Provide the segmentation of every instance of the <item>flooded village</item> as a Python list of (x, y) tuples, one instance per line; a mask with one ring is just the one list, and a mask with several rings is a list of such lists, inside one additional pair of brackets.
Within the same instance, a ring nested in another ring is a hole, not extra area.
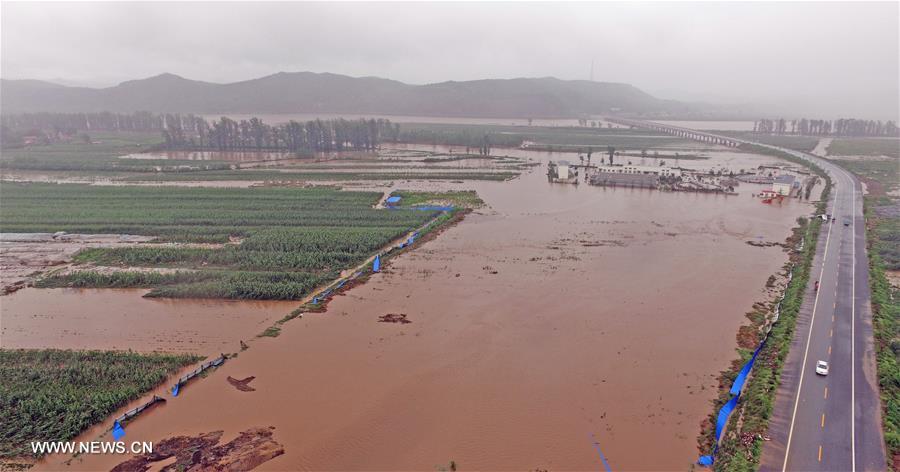
[(0, 472), (491, 471), (900, 471), (900, 153), (899, 3), (777, 3), (435, 2), (75, 2), (2, 2), (0, 24)]
[[(679, 167), (629, 163), (641, 158), (617, 156), (623, 163), (562, 166), (566, 155), (511, 148), (494, 148), (495, 158), (525, 163), (519, 176), (507, 181), (424, 179), (341, 181), (344, 188), (393, 193), (402, 189), (438, 191), (474, 190), (484, 203), (459, 223), (390, 262), (367, 281), (333, 298), (322, 313), (308, 313), (281, 326), (278, 338), (254, 336), (298, 306), (288, 302), (146, 300), (141, 290), (25, 288), (3, 301), (3, 340), (12, 347), (189, 351), (207, 356), (231, 352), (239, 354), (171, 400), (128, 424), (130, 437), (156, 441), (222, 429), (228, 437), (250, 427), (274, 427), (274, 437), (291, 447), (259, 469), (415, 468), (424, 463), (455, 461), (471, 469), (520, 468), (585, 469), (597, 461), (590, 437), (594, 436), (615, 469), (680, 468), (693, 461), (697, 433), (716, 394), (717, 374), (734, 358), (733, 337), (756, 302), (766, 302), (777, 291), (765, 279), (778, 274), (787, 257), (781, 247), (798, 217), (808, 215), (812, 206), (797, 198), (765, 206), (758, 196), (772, 189), (772, 175), (787, 175), (789, 163), (774, 158), (703, 145), (695, 152), (706, 159), (680, 161)], [(407, 144), (379, 152), (392, 173), (416, 162), (395, 161), (391, 156), (451, 156), (454, 150), (446, 146)], [(88, 470), (113, 467), (118, 459), (110, 456), (49, 456), (38, 468)], [(604, 184), (603, 175), (647, 177), (653, 186)], [(549, 184), (540, 171), (549, 167), (559, 173), (556, 180), (587, 181), (589, 185)], [(237, 392), (224, 379), (253, 377), (253, 392)], [(729, 185), (729, 190), (711, 193), (684, 191), (691, 185)], [(346, 163), (340, 158), (305, 164), (339, 171)], [(408, 323), (378, 323), (379, 317), (400, 313)], [(110, 427), (106, 421), (81, 435), (91, 439)], [(658, 454), (637, 454), (646, 441), (656, 445)], [(98, 306), (84, 319), (84, 306)], [(153, 394), (170, 394), (167, 384)], [(772, 243), (766, 248), (748, 241)]]

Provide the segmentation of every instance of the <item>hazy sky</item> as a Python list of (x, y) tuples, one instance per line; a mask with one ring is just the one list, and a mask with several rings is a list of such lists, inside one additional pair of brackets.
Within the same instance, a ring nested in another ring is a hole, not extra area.
[(485, 78), (553, 76), (565, 79), (589, 79), (592, 59), (595, 80), (630, 83), (663, 98), (692, 99), (731, 103), (761, 103), (832, 115), (896, 117), (900, 106), (900, 3), (814, 3), (253, 3), (24, 3), (0, 2), (0, 75), (4, 78), (33, 78), (97, 86), (169, 72), (189, 78), (218, 82), (244, 80), (282, 71), (332, 72), (356, 76), (371, 75), (418, 83)]

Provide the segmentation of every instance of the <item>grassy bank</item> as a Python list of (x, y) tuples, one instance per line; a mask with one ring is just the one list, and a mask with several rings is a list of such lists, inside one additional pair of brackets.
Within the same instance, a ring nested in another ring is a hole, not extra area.
[(72, 439), (90, 426), (101, 421), (120, 407), (158, 385), (182, 367), (201, 359), (188, 355), (141, 354), (121, 352), (39, 350), (0, 350), (0, 409), (3, 419), (0, 423), (0, 459), (5, 460), (33, 455), (29, 445), (31, 441), (66, 441)]
[[(810, 271), (822, 222), (819, 218), (800, 218), (786, 245), (793, 248), (786, 270), (792, 271), (792, 277), (785, 288), (778, 321), (773, 324), (765, 346), (761, 349), (737, 406), (731, 416), (720, 442), (714, 468), (718, 471), (746, 471), (757, 470), (764, 437), (767, 433), (784, 362), (787, 357), (804, 294), (808, 284)], [(757, 304), (752, 312), (748, 313), (749, 325), (742, 327), (738, 334), (738, 359), (720, 376), (719, 395), (714, 404), (714, 410), (703, 424), (698, 442), (701, 451), (711, 451), (715, 442), (715, 424), (719, 409), (730, 399), (729, 391), (740, 369), (751, 356), (754, 349), (765, 337), (765, 329), (769, 321), (767, 316), (774, 308), (774, 304)], [(821, 168), (802, 159), (761, 146), (745, 145), (741, 148), (756, 153), (776, 156), (805, 166), (824, 179), (826, 184), (816, 208), (817, 213), (824, 213), (831, 185), (825, 173)], [(798, 249), (800, 240), (804, 241), (802, 249)]]
[[(900, 469), (900, 327), (897, 322), (900, 315), (900, 290), (889, 282), (886, 272), (888, 266), (885, 262), (884, 255), (893, 258), (898, 252), (897, 228), (900, 224), (900, 218), (896, 217), (889, 218), (878, 216), (871, 204), (867, 200), (867, 235), (869, 263), (869, 279), (879, 384), (881, 391), (883, 426), (888, 458), (887, 462), (895, 471)], [(894, 239), (890, 240), (881, 239), (887, 234)], [(892, 232), (886, 233), (882, 231), (886, 228), (892, 228)]]

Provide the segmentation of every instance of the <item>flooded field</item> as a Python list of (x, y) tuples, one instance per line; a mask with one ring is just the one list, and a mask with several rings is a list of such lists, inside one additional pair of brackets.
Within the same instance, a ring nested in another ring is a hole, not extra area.
[(297, 303), (268, 301), (178, 300), (141, 297), (147, 290), (135, 289), (47, 289), (27, 288), (3, 297), (0, 301), (0, 317), (3, 321), (0, 331), (0, 340), (3, 348), (40, 348), (156, 351), (193, 353), (207, 355), (239, 351), (239, 341), (253, 338), (273, 322), (291, 311)]
[[(754, 247), (746, 242), (783, 242), (798, 216), (810, 213), (811, 205), (788, 199), (781, 205), (765, 205), (749, 195), (764, 187), (742, 184), (732, 196), (548, 184), (541, 166), (513, 181), (469, 183), (489, 206), (416, 250), (392, 260), (384, 271), (330, 303), (326, 312), (285, 323), (279, 338), (263, 338), (177, 399), (129, 424), (128, 439), (158, 441), (175, 435), (224, 430), (227, 441), (249, 428), (275, 426), (273, 438), (283, 445), (286, 453), (260, 466), (264, 470), (420, 470), (446, 466), (450, 461), (467, 470), (597, 470), (601, 465), (592, 434), (614, 470), (687, 470), (697, 457), (696, 438), (701, 423), (710, 413), (718, 375), (735, 357), (735, 334), (754, 302), (768, 299), (765, 282), (788, 258), (780, 247)], [(778, 163), (772, 158), (723, 151), (690, 165), (758, 166)], [(109, 469), (124, 457), (90, 454), (72, 460), (71, 470)], [(545, 163), (560, 156), (512, 149), (501, 152)], [(228, 376), (239, 379), (255, 375), (253, 392), (239, 392), (225, 381)], [(188, 313), (203, 312), (183, 300), (168, 305), (184, 324)], [(378, 323), (380, 315), (405, 314), (410, 324)], [(50, 457), (38, 466), (58, 469), (66, 458)], [(242, 314), (255, 318), (268, 316), (247, 308)], [(83, 435), (92, 440), (106, 424)], [(199, 321), (196, 336), (208, 326)], [(133, 293), (131, 303), (145, 302)]]

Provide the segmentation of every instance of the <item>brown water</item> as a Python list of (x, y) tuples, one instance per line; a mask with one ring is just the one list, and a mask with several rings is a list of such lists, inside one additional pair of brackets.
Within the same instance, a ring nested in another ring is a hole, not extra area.
[[(735, 334), (754, 302), (766, 298), (764, 283), (787, 260), (780, 248), (750, 247), (748, 240), (783, 241), (796, 218), (812, 208), (791, 199), (780, 206), (764, 205), (749, 195), (762, 187), (741, 184), (739, 197), (549, 184), (540, 168), (510, 183), (480, 182), (473, 184), (491, 209), (470, 216), (432, 241), (391, 261), (386, 270), (331, 303), (326, 314), (310, 314), (284, 325), (281, 337), (261, 340), (174, 400), (128, 425), (128, 440), (160, 440), (169, 436), (225, 429), (225, 441), (253, 426), (276, 426), (275, 439), (285, 446), (286, 454), (262, 465), (260, 470), (432, 470), (453, 460), (463, 470), (597, 470), (603, 467), (590, 437), (593, 433), (614, 470), (686, 470), (697, 457), (696, 439), (701, 421), (711, 413), (717, 374), (735, 358)], [(75, 458), (72, 469), (107, 469), (124, 458), (95, 455)], [(254, 392), (238, 392), (224, 380), (254, 376)], [(406, 313), (412, 324), (377, 323), (377, 317), (389, 313)], [(744, 155), (742, 159), (772, 164), (771, 158)], [(61, 458), (50, 458), (45, 468), (59, 468)], [(91, 440), (109, 423), (83, 435)], [(526, 153), (528, 157), (546, 161), (548, 154)]]
[(0, 298), (0, 348), (112, 349), (117, 350), (187, 352), (207, 355), (239, 351), (239, 341), (252, 338), (296, 307), (297, 303), (269, 301), (177, 300), (141, 297), (147, 291), (138, 289), (42, 289), (28, 288)]

